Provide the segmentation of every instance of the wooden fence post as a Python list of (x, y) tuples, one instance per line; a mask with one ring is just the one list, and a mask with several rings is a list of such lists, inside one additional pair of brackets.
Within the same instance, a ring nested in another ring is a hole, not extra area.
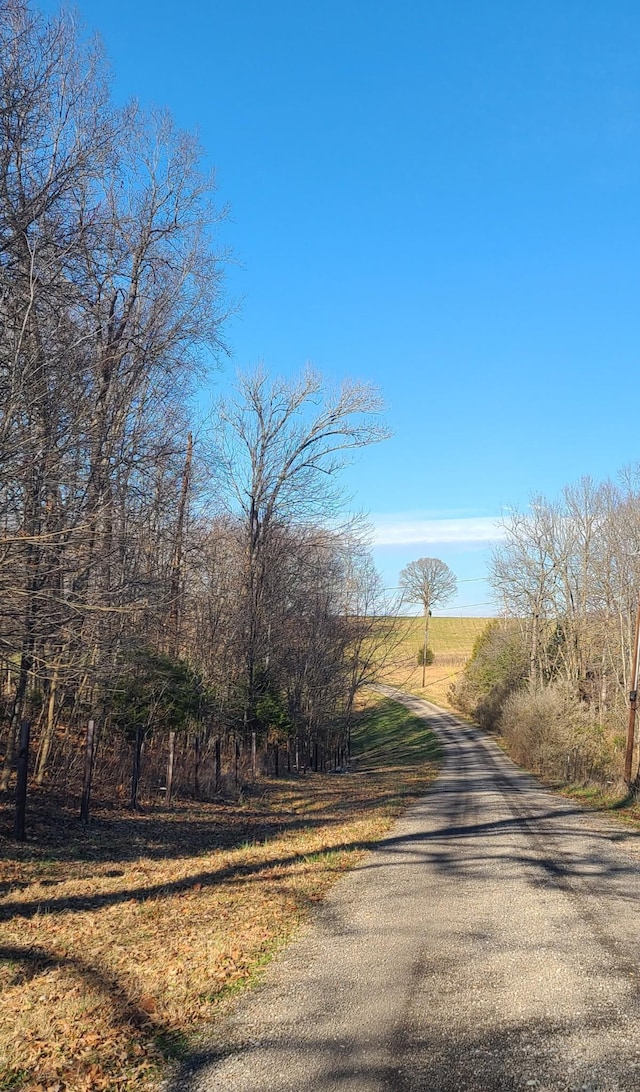
[(19, 841), (26, 841), (26, 829), (25, 825), (27, 789), (30, 731), (31, 724), (27, 719), (21, 722), (19, 746), (17, 761), (17, 775), (15, 805), (15, 838)]
[(88, 825), (90, 810), (90, 798), (94, 760), (95, 745), (94, 744), (94, 720), (90, 719), (88, 722), (86, 735), (84, 769), (80, 814), (80, 818), (84, 825)]
[(221, 743), (219, 735), (215, 742), (215, 791), (216, 793), (220, 791), (221, 781)]

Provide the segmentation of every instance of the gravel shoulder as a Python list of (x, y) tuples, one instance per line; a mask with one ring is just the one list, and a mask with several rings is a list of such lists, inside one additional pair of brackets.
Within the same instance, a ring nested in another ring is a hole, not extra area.
[(443, 772), (431, 791), (407, 812), (375, 850), (337, 884), (302, 933), (271, 966), (262, 985), (243, 1000), (200, 1058), (191, 1057), (167, 1087), (173, 1092), (313, 1092), (381, 1090), (447, 1092), (523, 1089), (628, 1092), (640, 1087), (639, 980), (640, 836), (543, 789), (479, 732), (422, 699), (385, 687), (384, 691), (427, 720), (441, 737), (445, 755)]

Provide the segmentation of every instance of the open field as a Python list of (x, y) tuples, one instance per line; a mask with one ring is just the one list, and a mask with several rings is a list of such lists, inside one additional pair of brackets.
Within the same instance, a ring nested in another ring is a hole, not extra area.
[(385, 620), (392, 628), (389, 644), (390, 649), (380, 680), (401, 687), (445, 707), (449, 707), (448, 690), (462, 670), (471, 653), (474, 641), (490, 619), (484, 618), (464, 618), (432, 617), (429, 626), (429, 645), (435, 655), (434, 663), (426, 668), (426, 688), (422, 688), (422, 667), (417, 664), (417, 654), (422, 645), (424, 622), (422, 617), (406, 617), (393, 620)]
[[(354, 732), (355, 759), (353, 772), (260, 782), (244, 799), (213, 804), (195, 803), (148, 809), (139, 815), (97, 808), (88, 833), (65, 810), (47, 811), (34, 798), (29, 815), (30, 842), (21, 847), (6, 837), (0, 838), (0, 1088), (44, 1092), (91, 1092), (102, 1089), (142, 1090), (156, 1086), (164, 1062), (188, 1053), (243, 986), (252, 981), (276, 949), (282, 945), (331, 883), (383, 834), (405, 804), (425, 791), (437, 772), (438, 745), (423, 723), (394, 702), (378, 699), (362, 715)], [(0, 815), (1, 832), (11, 828), (7, 809)]]

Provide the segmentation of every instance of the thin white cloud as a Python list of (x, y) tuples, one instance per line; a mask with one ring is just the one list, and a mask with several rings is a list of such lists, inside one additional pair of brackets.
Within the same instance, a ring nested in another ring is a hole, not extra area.
[(495, 542), (505, 536), (498, 517), (478, 517), (435, 519), (428, 519), (389, 515), (371, 516), (373, 527), (373, 544), (379, 546), (423, 544), (471, 543)]

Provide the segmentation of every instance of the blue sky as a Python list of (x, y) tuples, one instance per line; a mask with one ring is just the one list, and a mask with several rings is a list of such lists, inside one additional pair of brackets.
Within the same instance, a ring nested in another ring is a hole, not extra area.
[(227, 331), (234, 355), (216, 382), (223, 388), (234, 369), (264, 361), (271, 372), (294, 374), (308, 361), (332, 377), (357, 376), (383, 388), (394, 439), (364, 454), (346, 476), (356, 507), (371, 512), (377, 529), (375, 553), (387, 584), (395, 585), (400, 567), (418, 556), (441, 556), (461, 578), (459, 599), (449, 613), (490, 613), (483, 576), (494, 520), (507, 505), (525, 506), (532, 492), (552, 494), (584, 473), (602, 479), (639, 457), (636, 399), (639, 355), (640, 155), (640, 5), (571, 0), (428, 2), (237, 0), (225, 3), (81, 0), (77, 8), (87, 25), (101, 32), (112, 61), (117, 96), (168, 106), (181, 126), (198, 130), (209, 162), (217, 171), (220, 201), (232, 207), (223, 235), (238, 259), (229, 272), (228, 291), (243, 304)]

